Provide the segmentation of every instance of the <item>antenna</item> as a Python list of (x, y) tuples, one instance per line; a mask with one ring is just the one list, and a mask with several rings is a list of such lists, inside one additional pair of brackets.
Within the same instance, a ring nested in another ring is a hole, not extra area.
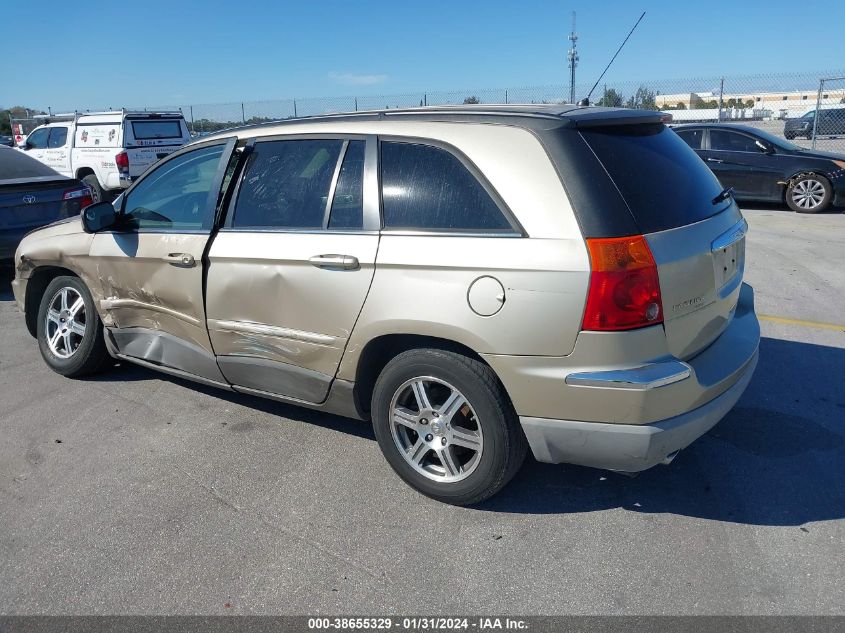
[(622, 43), (591, 89), (586, 97), (577, 104), (580, 106), (589, 106), (589, 99), (595, 89), (626, 43), (645, 15), (645, 12), (643, 12)]
[(576, 31), (576, 12), (572, 11), (572, 30), (568, 38), (572, 42), (571, 47), (568, 52), (567, 57), (569, 63), (570, 75), (570, 94), (569, 103), (574, 103), (575, 75), (575, 70), (579, 60), (579, 57), (577, 53), (577, 43), (578, 37)]

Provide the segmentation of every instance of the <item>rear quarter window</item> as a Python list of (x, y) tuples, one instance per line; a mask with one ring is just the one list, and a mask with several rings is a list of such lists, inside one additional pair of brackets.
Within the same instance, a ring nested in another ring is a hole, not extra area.
[(418, 143), (384, 141), (380, 145), (382, 188), (383, 222), (386, 229), (483, 232), (514, 232), (514, 228), (483, 185), (455, 155), (442, 148)]
[(711, 201), (723, 190), (716, 177), (685, 141), (661, 123), (650, 123), (587, 128), (579, 132), (602, 164), (626, 203), (641, 233), (651, 233), (670, 229), (698, 222), (715, 215), (731, 204), (730, 200), (714, 205)]

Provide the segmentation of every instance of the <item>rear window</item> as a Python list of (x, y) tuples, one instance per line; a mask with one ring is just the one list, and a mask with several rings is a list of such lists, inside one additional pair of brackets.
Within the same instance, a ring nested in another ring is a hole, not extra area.
[(176, 138), (182, 138), (182, 129), (180, 120), (147, 120), (143, 121), (132, 121), (132, 128), (135, 140), (150, 140)]
[(580, 133), (601, 162), (626, 202), (641, 233), (652, 233), (691, 224), (715, 215), (730, 204), (730, 200), (714, 205), (711, 201), (723, 190), (717, 179), (685, 141), (671, 130), (659, 123), (587, 128)]

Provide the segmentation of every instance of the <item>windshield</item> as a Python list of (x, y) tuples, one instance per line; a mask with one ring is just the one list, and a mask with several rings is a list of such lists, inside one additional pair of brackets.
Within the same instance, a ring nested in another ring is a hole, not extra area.
[(815, 115), (815, 111), (810, 111), (801, 116), (800, 118), (802, 119), (806, 119), (811, 120), (813, 119)]

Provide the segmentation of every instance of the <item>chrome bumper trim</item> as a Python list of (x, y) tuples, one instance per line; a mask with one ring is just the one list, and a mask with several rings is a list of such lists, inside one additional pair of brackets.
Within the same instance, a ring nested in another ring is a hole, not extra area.
[(573, 373), (566, 376), (565, 381), (567, 385), (576, 386), (597, 387), (636, 390), (647, 390), (657, 388), (678, 382), (689, 377), (692, 373), (689, 365), (677, 360), (671, 360), (629, 369)]

